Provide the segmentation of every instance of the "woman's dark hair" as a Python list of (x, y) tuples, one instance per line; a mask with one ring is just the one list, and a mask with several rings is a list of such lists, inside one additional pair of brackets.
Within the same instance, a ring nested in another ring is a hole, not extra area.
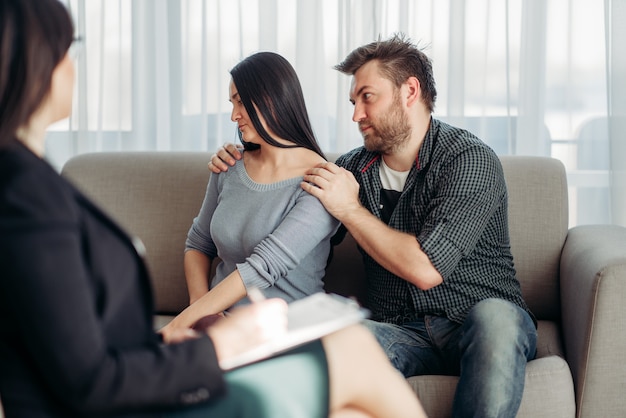
[[(270, 52), (259, 52), (248, 57), (235, 66), (230, 72), (233, 82), (237, 89), (240, 98), (257, 132), (268, 144), (283, 148), (303, 147), (313, 151), (325, 158), (314, 135), (308, 115), (300, 83), (295, 71), (288, 61), (280, 55)], [(279, 137), (291, 141), (295, 145), (285, 145), (275, 140), (263, 127), (257, 114), (257, 108), (269, 129)], [(258, 149), (258, 144), (249, 143), (244, 141), (240, 131), (239, 137), (246, 150)]]
[(370, 61), (377, 60), (379, 64), (381, 74), (393, 82), (396, 87), (400, 87), (409, 77), (415, 77), (419, 80), (422, 92), (422, 100), (428, 109), (433, 112), (437, 95), (431, 61), (426, 54), (415, 45), (403, 34), (399, 33), (386, 40), (379, 40), (355, 49), (344, 60), (333, 68), (347, 75), (354, 75), (358, 69)]
[(73, 26), (71, 18), (65, 6), (57, 0), (1, 0), (0, 5), (0, 148), (5, 147), (13, 142), (18, 128), (28, 122), (32, 115), (38, 108), (50, 90), (53, 71), (66, 54), (73, 40)]

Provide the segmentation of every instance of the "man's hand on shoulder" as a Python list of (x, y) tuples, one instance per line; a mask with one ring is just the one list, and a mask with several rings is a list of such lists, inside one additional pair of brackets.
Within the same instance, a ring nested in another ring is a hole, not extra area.
[(323, 162), (306, 171), (302, 184), (302, 188), (309, 193), (319, 199), (329, 213), (339, 220), (344, 222), (346, 216), (353, 213), (362, 207), (359, 200), (359, 185), (351, 172), (330, 162)]
[(208, 169), (214, 173), (218, 174), (222, 172), (228, 171), (229, 167), (234, 165), (236, 161), (242, 159), (241, 147), (231, 143), (226, 143), (214, 154), (212, 155), (211, 160), (208, 164)]
[(419, 244), (414, 235), (391, 228), (362, 206), (359, 199), (359, 184), (351, 172), (332, 163), (326, 162), (317, 165), (306, 172), (301, 187), (306, 191), (319, 199), (329, 213), (342, 222), (360, 246), (383, 267), (393, 273), (423, 290), (427, 290), (440, 284), (443, 279)]

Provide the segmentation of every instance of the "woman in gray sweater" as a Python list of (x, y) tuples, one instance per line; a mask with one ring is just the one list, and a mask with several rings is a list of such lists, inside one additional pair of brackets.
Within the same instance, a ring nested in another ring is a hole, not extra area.
[[(177, 328), (190, 327), (201, 317), (222, 312), (235, 305), (245, 303), (245, 297), (251, 287), (260, 288), (267, 297), (278, 297), (290, 302), (323, 290), (323, 278), (330, 249), (330, 239), (340, 223), (327, 212), (318, 200), (300, 188), (306, 169), (326, 160), (312, 131), (298, 77), (288, 61), (276, 53), (262, 52), (251, 55), (232, 69), (229, 96), (232, 106), (231, 119), (236, 123), (245, 151), (233, 170), (210, 178), (203, 204), (188, 233), (184, 262), (191, 305), (162, 330), (166, 334)], [(213, 278), (209, 278), (212, 263), (218, 256), (220, 260)]]

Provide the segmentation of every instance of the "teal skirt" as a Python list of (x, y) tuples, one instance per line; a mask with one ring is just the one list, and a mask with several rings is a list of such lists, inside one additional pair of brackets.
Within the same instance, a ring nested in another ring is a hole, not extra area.
[(227, 383), (227, 394), (201, 406), (196, 406), (165, 415), (170, 418), (219, 418), (319, 418), (328, 416), (329, 408), (329, 381), (326, 357), (321, 341), (319, 340), (275, 357), (225, 373), (225, 379)]

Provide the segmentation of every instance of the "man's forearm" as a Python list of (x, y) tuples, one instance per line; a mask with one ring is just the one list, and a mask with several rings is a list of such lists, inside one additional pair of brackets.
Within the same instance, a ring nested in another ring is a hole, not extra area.
[(394, 274), (410, 282), (419, 288), (425, 290), (432, 288), (442, 282), (442, 277), (432, 264), (429, 258), (422, 250), (415, 236), (391, 228), (373, 215), (363, 206), (343, 216), (340, 220), (363, 249), (382, 266)]

